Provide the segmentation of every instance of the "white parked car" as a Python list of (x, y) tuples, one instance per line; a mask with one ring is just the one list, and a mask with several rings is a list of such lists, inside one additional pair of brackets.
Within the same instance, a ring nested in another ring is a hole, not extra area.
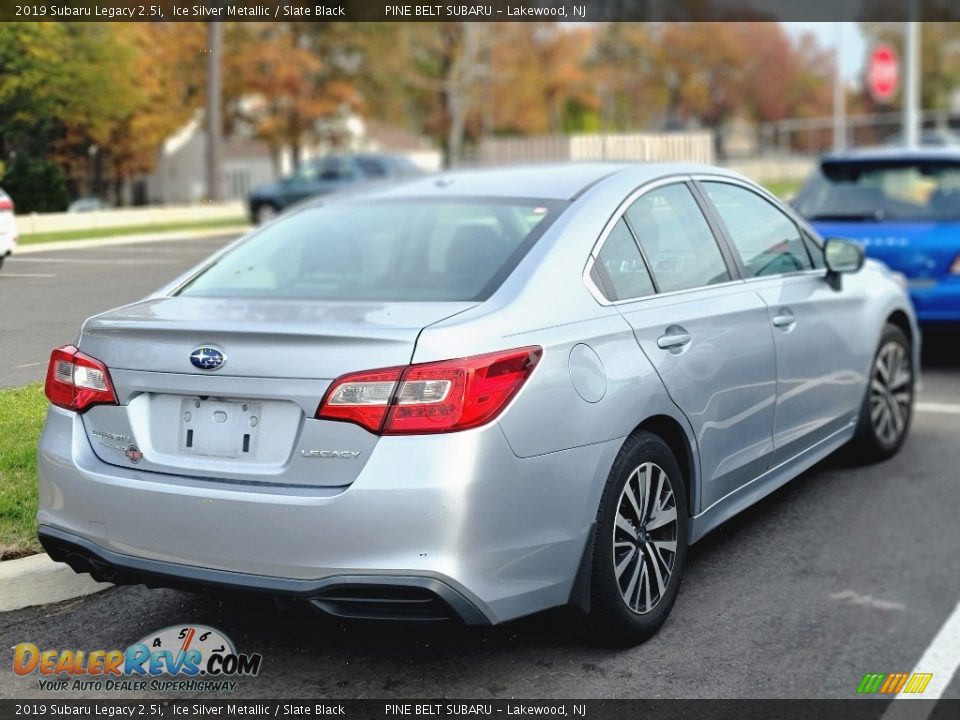
[(12, 252), (15, 248), (18, 234), (14, 216), (14, 204), (12, 199), (0, 187), (0, 268), (2, 268), (4, 261)]

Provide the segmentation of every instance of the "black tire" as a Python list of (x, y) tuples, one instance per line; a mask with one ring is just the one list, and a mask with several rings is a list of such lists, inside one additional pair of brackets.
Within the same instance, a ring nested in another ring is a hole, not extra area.
[[(652, 637), (664, 623), (676, 599), (686, 562), (688, 517), (686, 492), (680, 466), (666, 443), (654, 433), (640, 431), (628, 438), (615, 460), (602, 496), (598, 512), (593, 545), (590, 610), (586, 623), (586, 631), (605, 644), (634, 645)], [(642, 487), (645, 467), (650, 478), (650, 494), (656, 504), (666, 509), (661, 513), (648, 512), (646, 524), (627, 522), (640, 536), (634, 540), (617, 521), (618, 513), (624, 520), (634, 515), (635, 506), (623, 490), (630, 481), (632, 487)], [(647, 529), (668, 518), (671, 503), (675, 511), (675, 523)], [(657, 494), (658, 468), (670, 492), (669, 496), (663, 491)], [(636, 607), (628, 607), (627, 593), (631, 590), (631, 580), (636, 583), (629, 597), (636, 600)], [(672, 535), (675, 545), (672, 561), (666, 548)], [(662, 590), (657, 589), (664, 569), (670, 569)], [(646, 591), (650, 592), (651, 604), (647, 605)], [(621, 570), (619, 580), (616, 565), (619, 561)], [(630, 555), (632, 542), (635, 555)]]
[[(903, 330), (895, 325), (887, 324), (872, 362), (861, 408), (851, 455), (860, 462), (870, 464), (888, 459), (900, 450), (908, 434), (913, 415), (913, 405), (915, 397), (913, 358), (910, 342)], [(897, 366), (894, 375), (899, 373), (900, 381), (893, 377), (887, 383), (879, 367), (885, 354), (888, 362), (898, 356), (905, 365)], [(896, 384), (902, 381), (904, 368), (908, 374), (908, 380), (902, 384)], [(885, 426), (881, 419), (886, 415), (891, 423)], [(883, 391), (876, 386), (877, 382), (885, 386)], [(903, 393), (907, 393), (907, 401), (903, 401)], [(888, 431), (898, 429), (895, 433)]]
[(6, 256), (0, 256), (0, 268), (1, 270), (3, 266), (6, 258)]
[(279, 208), (274, 204), (270, 202), (264, 202), (255, 206), (253, 213), (253, 220), (256, 225), (261, 225), (275, 218), (280, 212)]

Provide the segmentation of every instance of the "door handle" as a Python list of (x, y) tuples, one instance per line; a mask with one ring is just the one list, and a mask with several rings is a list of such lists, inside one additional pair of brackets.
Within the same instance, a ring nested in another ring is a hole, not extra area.
[(772, 324), (776, 327), (784, 329), (792, 328), (796, 323), (796, 319), (793, 312), (786, 308), (782, 308), (772, 319)]
[(666, 331), (664, 335), (660, 336), (657, 340), (658, 347), (662, 349), (672, 349), (681, 347), (690, 343), (691, 337), (689, 333), (684, 329), (678, 326), (670, 326)]

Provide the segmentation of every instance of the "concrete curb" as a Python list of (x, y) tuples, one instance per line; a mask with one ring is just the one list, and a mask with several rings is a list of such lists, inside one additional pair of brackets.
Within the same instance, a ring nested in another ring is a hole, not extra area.
[(113, 246), (168, 241), (177, 241), (211, 237), (216, 237), (244, 233), (251, 229), (250, 225), (239, 224), (235, 226), (227, 226), (220, 228), (200, 230), (187, 230), (163, 233), (126, 235), (99, 239), (75, 240), (44, 242), (26, 245), (18, 245), (13, 253), (13, 257), (21, 255), (37, 253)]
[(77, 574), (66, 564), (53, 562), (44, 552), (28, 557), (0, 562), (0, 611), (10, 611), (32, 606), (49, 604), (79, 597), (102, 591), (113, 585), (94, 581), (88, 574)]

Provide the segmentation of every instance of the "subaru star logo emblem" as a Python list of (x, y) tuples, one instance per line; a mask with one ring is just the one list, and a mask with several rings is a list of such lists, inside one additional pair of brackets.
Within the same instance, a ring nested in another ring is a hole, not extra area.
[(204, 370), (216, 370), (223, 366), (226, 361), (226, 356), (222, 351), (214, 347), (208, 346), (202, 346), (195, 349), (190, 356), (190, 362), (199, 369)]

